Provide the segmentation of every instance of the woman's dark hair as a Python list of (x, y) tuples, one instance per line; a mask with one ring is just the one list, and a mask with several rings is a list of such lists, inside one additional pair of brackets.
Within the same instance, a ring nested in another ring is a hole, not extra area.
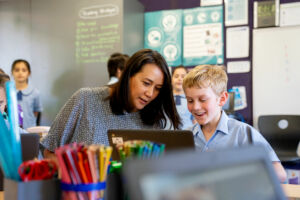
[(187, 68), (186, 68), (182, 65), (179, 66), (175, 67), (172, 69), (172, 76), (173, 76), (175, 71), (178, 69), (184, 69), (186, 72), (187, 74), (188, 72)]
[(23, 62), (26, 66), (29, 72), (30, 75), (31, 73), (31, 68), (29, 62), (23, 59), (18, 59), (14, 61), (12, 65), (11, 71), (12, 73), (14, 69), (16, 65), (17, 64)]
[(180, 118), (177, 112), (174, 101), (173, 92), (172, 94), (171, 76), (169, 71), (168, 66), (164, 58), (156, 51), (149, 49), (142, 49), (132, 55), (126, 64), (125, 68), (120, 79), (118, 83), (112, 86), (113, 91), (110, 97), (110, 105), (113, 113), (119, 115), (124, 113), (124, 111), (130, 112), (133, 110), (133, 106), (130, 102), (130, 89), (129, 82), (131, 77), (142, 70), (142, 67), (146, 64), (154, 64), (158, 66), (162, 71), (164, 75), (164, 80), (163, 85), (157, 97), (141, 110), (140, 109), (141, 118), (144, 123), (148, 125), (156, 125), (165, 128), (167, 121), (165, 114), (170, 120), (173, 126), (176, 130), (180, 124)]

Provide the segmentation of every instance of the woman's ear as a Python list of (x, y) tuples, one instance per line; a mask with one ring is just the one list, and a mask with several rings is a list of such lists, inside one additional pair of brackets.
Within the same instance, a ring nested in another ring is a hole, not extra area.
[(225, 104), (228, 98), (228, 93), (229, 92), (225, 91), (221, 93), (219, 102), (219, 106), (223, 107)]

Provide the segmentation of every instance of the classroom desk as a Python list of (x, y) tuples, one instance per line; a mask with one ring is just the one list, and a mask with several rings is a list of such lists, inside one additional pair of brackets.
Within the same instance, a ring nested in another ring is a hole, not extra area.
[(289, 199), (300, 199), (300, 185), (286, 184), (282, 184), (283, 189), (286, 195)]
[[(282, 184), (283, 189), (286, 194), (286, 195), (290, 200), (299, 199), (300, 199), (300, 185), (284, 184)], [(0, 191), (0, 200), (4, 200), (4, 192), (2, 191)]]

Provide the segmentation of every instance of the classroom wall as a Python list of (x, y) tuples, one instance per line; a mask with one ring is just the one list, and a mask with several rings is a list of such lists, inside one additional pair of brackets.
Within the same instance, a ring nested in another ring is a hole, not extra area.
[[(253, 95), (252, 88), (252, 40), (253, 18), (253, 4), (254, 0), (249, 0), (248, 5), (249, 10), (248, 15), (248, 25), (250, 29), (250, 36), (249, 41), (250, 39), (249, 55), (247, 58), (237, 59), (226, 59), (226, 40), (224, 39), (225, 62), (225, 66), (228, 61), (241, 61), (250, 60), (251, 64), (250, 72), (244, 73), (228, 74), (229, 80), (228, 84), (228, 88), (235, 86), (245, 86), (247, 95), (247, 107), (242, 110), (237, 111), (243, 115), (247, 123), (253, 125), (253, 104), (252, 99)], [(145, 12), (157, 11), (157, 10), (180, 9), (191, 8), (200, 6), (200, 0), (190, 0), (186, 1), (178, 0), (168, 0), (164, 1), (156, 0), (148, 1), (150, 0), (140, 0), (145, 6)], [(300, 2), (300, 0), (280, 0), (280, 3)], [(224, 38), (226, 38), (226, 26), (224, 32)], [(297, 48), (296, 51), (300, 51)], [(186, 66), (189, 67), (194, 67), (192, 66)]]
[[(59, 110), (75, 91), (83, 87), (92, 87), (105, 85), (109, 79), (106, 65), (109, 55), (115, 52), (123, 52), (130, 55), (143, 47), (143, 14), (144, 8), (142, 4), (136, 0), (126, 0), (127, 4), (124, 7), (123, 0), (94, 0), (90, 1), (82, 0), (9, 0), (0, 2), (0, 67), (10, 74), (11, 63), (16, 59), (21, 58), (28, 60), (31, 65), (32, 71), (32, 75), (29, 81), (40, 91), (44, 108), (42, 116), (42, 125), (50, 125)], [(87, 11), (92, 9), (96, 10), (104, 5), (114, 5), (118, 7), (117, 12), (112, 15), (86, 18), (81, 17), (80, 12), (84, 9)], [(127, 24), (129, 20), (134, 23), (134, 26)], [(97, 42), (101, 39), (102, 43)]]

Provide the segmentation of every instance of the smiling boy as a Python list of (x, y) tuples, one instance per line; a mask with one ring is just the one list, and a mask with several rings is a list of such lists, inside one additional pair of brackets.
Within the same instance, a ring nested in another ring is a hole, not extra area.
[(245, 145), (249, 143), (247, 133), (250, 131), (254, 144), (260, 144), (264, 146), (268, 152), (276, 172), (281, 182), (286, 181), (286, 173), (273, 149), (260, 133), (250, 125), (228, 117), (224, 111), (222, 111), (222, 107), (228, 99), (227, 86), (228, 77), (222, 66), (210, 65), (204, 65), (202, 66), (197, 66), (187, 74), (183, 81), (183, 87), (187, 100), (188, 109), (192, 114), (197, 122), (192, 129), (194, 136), (196, 148), (202, 152), (219, 150), (224, 148), (237, 147)]

